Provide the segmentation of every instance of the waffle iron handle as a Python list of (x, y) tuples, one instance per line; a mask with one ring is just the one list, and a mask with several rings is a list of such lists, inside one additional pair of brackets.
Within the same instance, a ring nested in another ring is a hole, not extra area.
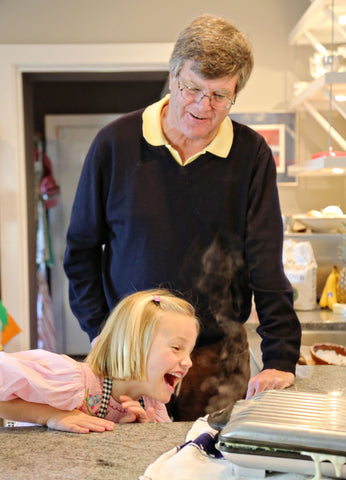
[(213, 412), (212, 413), (208, 415), (207, 419), (209, 426), (218, 431), (222, 431), (229, 421), (230, 419), (231, 413), (236, 402), (234, 402), (229, 405), (223, 409)]

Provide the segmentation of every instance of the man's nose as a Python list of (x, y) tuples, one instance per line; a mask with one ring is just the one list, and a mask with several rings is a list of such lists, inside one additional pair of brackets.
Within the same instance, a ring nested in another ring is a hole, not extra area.
[(203, 94), (203, 95), (197, 102), (197, 103), (202, 105), (204, 109), (205, 108), (212, 108), (211, 103), (212, 96), (211, 95)]

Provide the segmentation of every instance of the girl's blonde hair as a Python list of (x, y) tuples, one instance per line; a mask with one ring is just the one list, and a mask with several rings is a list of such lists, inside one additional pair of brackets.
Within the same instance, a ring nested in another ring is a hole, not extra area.
[(197, 332), (199, 331), (199, 324), (195, 314), (195, 309), (190, 303), (164, 289), (153, 289), (134, 293), (122, 299), (110, 314), (94, 346), (85, 360), (96, 374), (122, 380), (134, 380), (145, 381), (147, 377), (146, 367), (148, 355), (158, 321), (165, 312), (173, 312), (187, 315), (195, 319)]

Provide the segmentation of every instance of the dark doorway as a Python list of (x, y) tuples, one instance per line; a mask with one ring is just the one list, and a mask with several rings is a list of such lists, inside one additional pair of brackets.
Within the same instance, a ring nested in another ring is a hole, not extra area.
[(36, 233), (35, 206), (34, 143), (35, 136), (39, 135), (42, 139), (44, 145), (45, 134), (44, 129), (44, 115), (65, 114), (103, 114), (124, 113), (144, 107), (158, 100), (167, 92), (168, 78), (168, 71), (136, 72), (61, 72), (23, 73), (23, 89), (25, 128), (26, 170), (28, 190), (27, 195), (28, 239), (29, 244), (30, 310), (30, 328), (31, 348), (37, 348), (37, 322), (36, 301), (37, 297), (36, 282)]

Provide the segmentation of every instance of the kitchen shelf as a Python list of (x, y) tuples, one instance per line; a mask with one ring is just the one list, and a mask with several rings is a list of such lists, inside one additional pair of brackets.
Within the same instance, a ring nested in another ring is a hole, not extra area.
[[(304, 109), (304, 102), (308, 101), (313, 103), (316, 108), (321, 109), (328, 109), (329, 103), (329, 89), (332, 84), (333, 96), (340, 94), (346, 95), (346, 72), (329, 72), (316, 79), (310, 83), (299, 93), (291, 100), (290, 105), (291, 108), (296, 109), (300, 107)], [(341, 107), (342, 108), (341, 102), (339, 102)]]
[(321, 157), (304, 162), (304, 164), (300, 165), (289, 165), (287, 168), (287, 174), (294, 177), (299, 175), (303, 176), (306, 175), (310, 176), (314, 173), (321, 176), (320, 171), (323, 170), (323, 176), (331, 176), (335, 177), (335, 173), (333, 173), (333, 169), (343, 169), (346, 173), (346, 156), (339, 156), (333, 157), (321, 156)]
[[(310, 5), (290, 33), (289, 40), (289, 45), (311, 45), (319, 52), (325, 55), (331, 54), (327, 47), (322, 44), (326, 44), (335, 51), (335, 47), (342, 44), (346, 44), (346, 26), (340, 24), (338, 20), (342, 15), (346, 15), (346, 0), (334, 0), (333, 5), (331, 0), (313, 0)], [(290, 108), (294, 110), (306, 110), (331, 137), (337, 144), (336, 150), (346, 151), (346, 143), (344, 131), (338, 132), (320, 112), (332, 109), (340, 114), (342, 118), (346, 119), (346, 104), (335, 99), (335, 95), (346, 95), (346, 71), (331, 71), (324, 74), (306, 85), (290, 102)], [(314, 168), (305, 168), (304, 164), (298, 166), (292, 166), (290, 175), (298, 174), (305, 170), (314, 170)]]
[[(294, 110), (305, 110), (309, 112), (326, 132), (330, 132), (332, 138), (340, 146), (343, 151), (346, 151), (346, 142), (344, 132), (338, 132), (335, 128), (331, 127), (327, 121), (320, 112), (320, 110), (328, 111), (330, 104), (330, 89), (332, 89), (332, 108), (337, 111), (346, 120), (346, 106), (345, 102), (336, 102), (335, 95), (339, 94), (345, 95), (346, 91), (346, 72), (329, 72), (316, 79), (310, 83), (298, 94), (290, 101), (290, 108)], [(291, 168), (289, 175), (294, 175), (294, 168)], [(335, 164), (334, 167), (346, 168), (344, 165), (340, 166)], [(307, 170), (313, 170), (316, 168), (307, 168)], [(331, 164), (329, 168), (334, 168)]]
[[(331, 37), (332, 14), (331, 5), (331, 0), (314, 0), (292, 30), (289, 36), (289, 45), (303, 45), (314, 44), (314, 38), (323, 43), (331, 43)], [(346, 27), (341, 25), (340, 26), (336, 20), (334, 22), (334, 43), (346, 43)], [(342, 15), (346, 15), (346, 5), (345, 0), (334, 0), (334, 18)]]

